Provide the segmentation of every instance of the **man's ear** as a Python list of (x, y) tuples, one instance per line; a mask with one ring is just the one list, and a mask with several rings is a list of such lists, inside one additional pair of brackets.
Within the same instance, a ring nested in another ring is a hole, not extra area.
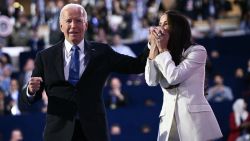
[(86, 30), (85, 28), (86, 32), (88, 28), (88, 22), (85, 22), (85, 26)]
[(62, 24), (60, 23), (59, 22), (61, 32), (63, 32), (62, 28)]

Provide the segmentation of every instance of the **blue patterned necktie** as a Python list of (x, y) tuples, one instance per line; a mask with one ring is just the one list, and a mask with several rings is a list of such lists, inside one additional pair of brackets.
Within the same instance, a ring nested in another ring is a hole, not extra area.
[(72, 53), (70, 62), (69, 71), (69, 76), (68, 80), (72, 85), (76, 85), (77, 81), (78, 83), (79, 77), (80, 66), (79, 55), (79, 47), (74, 45), (71, 49)]

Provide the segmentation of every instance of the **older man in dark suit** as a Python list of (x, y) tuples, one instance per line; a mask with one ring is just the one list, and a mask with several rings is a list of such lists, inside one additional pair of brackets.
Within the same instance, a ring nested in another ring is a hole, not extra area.
[(86, 10), (81, 5), (75, 4), (67, 4), (62, 9), (60, 15), (60, 27), (65, 36), (65, 40), (53, 46), (38, 53), (35, 62), (35, 68), (33, 71), (32, 77), (22, 95), (24, 102), (31, 104), (40, 99), (42, 91), (45, 90), (48, 97), (48, 107), (44, 137), (44, 141), (109, 141), (108, 131), (104, 103), (102, 97), (102, 88), (110, 72), (129, 73), (143, 73), (148, 52), (147, 48), (142, 55), (137, 58), (133, 58), (123, 55), (117, 53), (112, 50), (109, 45), (95, 42), (90, 42), (83, 39), (88, 26)]

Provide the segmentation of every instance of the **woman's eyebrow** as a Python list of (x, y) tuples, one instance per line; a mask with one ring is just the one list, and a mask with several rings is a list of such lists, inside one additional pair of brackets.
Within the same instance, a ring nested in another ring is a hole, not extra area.
[(166, 21), (162, 22), (160, 22), (159, 25), (164, 24), (168, 24), (168, 22)]

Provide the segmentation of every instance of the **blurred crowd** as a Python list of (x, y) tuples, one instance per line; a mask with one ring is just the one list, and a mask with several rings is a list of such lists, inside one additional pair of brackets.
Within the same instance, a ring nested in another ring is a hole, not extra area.
[[(186, 15), (190, 20), (190, 25), (194, 28), (193, 31), (194, 37), (200, 38), (201, 37), (220, 35), (220, 29), (215, 25), (217, 19), (224, 19), (231, 18), (235, 15), (230, 16), (229, 12), (235, 11), (234, 7), (238, 7), (237, 18), (239, 21), (238, 28), (248, 33), (250, 28), (250, 5), (248, 0), (67, 0), (32, 0), (31, 3), (12, 0), (2, 0), (0, 8), (0, 16), (5, 16), (9, 18), (0, 18), (1, 26), (0, 43), (4, 46), (30, 46), (32, 50), (41, 50), (46, 45), (50, 45), (55, 43), (62, 38), (58, 22), (58, 17), (61, 9), (65, 3), (72, 2), (81, 4), (85, 7), (88, 14), (89, 27), (87, 37), (89, 39), (108, 43), (112, 43), (112, 39), (115, 34), (119, 34), (121, 37), (123, 42), (137, 42), (147, 39), (148, 27), (158, 25), (158, 18), (165, 10), (174, 9), (179, 11)], [(211, 30), (206, 30), (205, 33), (196, 29), (194, 25), (196, 21), (206, 21)], [(23, 5), (29, 8), (25, 9)]]

